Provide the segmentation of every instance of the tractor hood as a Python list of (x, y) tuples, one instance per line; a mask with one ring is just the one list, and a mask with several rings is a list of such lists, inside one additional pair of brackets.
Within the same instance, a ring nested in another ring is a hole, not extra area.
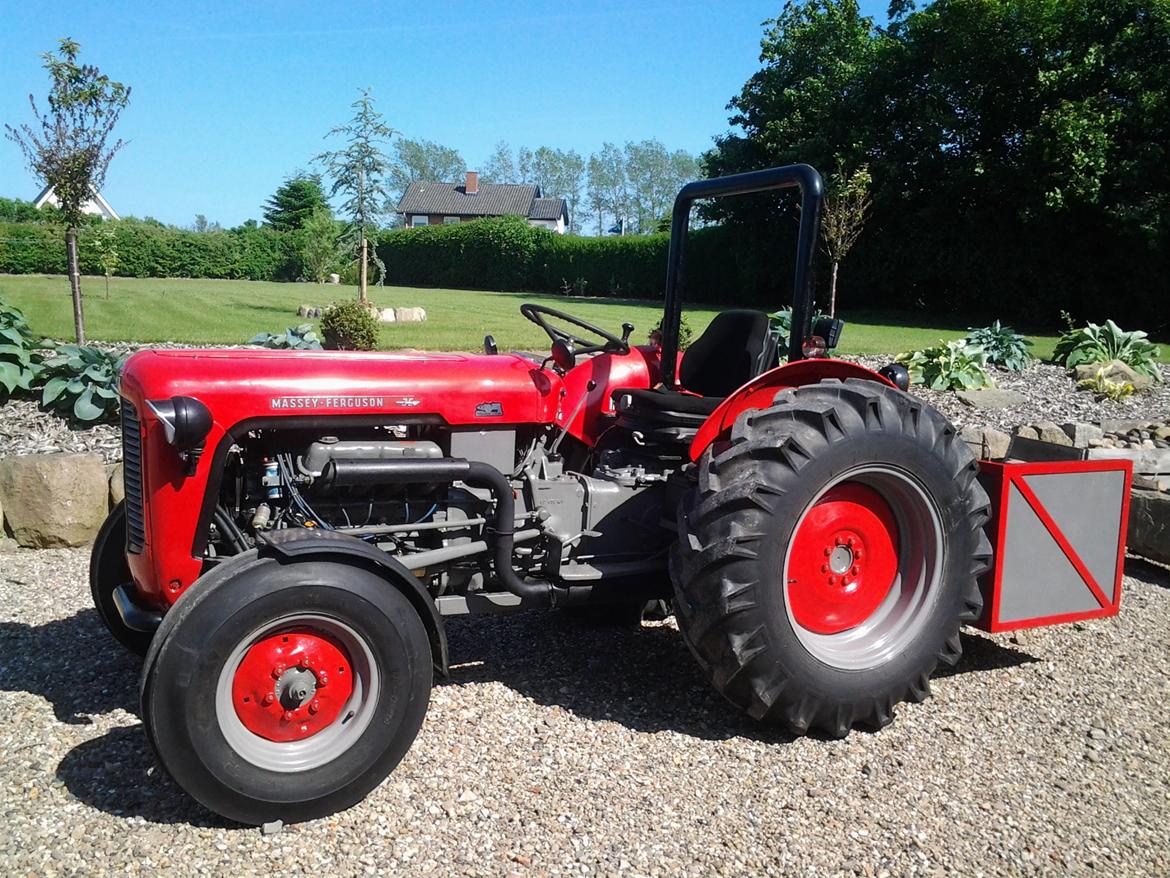
[(387, 353), (216, 349), (208, 350), (145, 350), (130, 357), (122, 373), (122, 394), (132, 401), (162, 400), (177, 396), (194, 397), (208, 407), (218, 429), (226, 430), (251, 419), (291, 416), (434, 416), (451, 425), (487, 425), (503, 423), (550, 423), (555, 416), (559, 381), (531, 360), (515, 354), (479, 355), (456, 353)]

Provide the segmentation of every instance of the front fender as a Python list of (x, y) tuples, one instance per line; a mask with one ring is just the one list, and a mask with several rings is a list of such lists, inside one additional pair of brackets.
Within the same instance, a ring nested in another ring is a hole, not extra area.
[(314, 558), (343, 556), (358, 562), (368, 564), (408, 598), (419, 614), (428, 632), (435, 668), (444, 677), (449, 676), (448, 646), (442, 619), (433, 599), (420, 581), (401, 562), (382, 551), (354, 537), (320, 529), (306, 528), (288, 528), (264, 535), (257, 547), (258, 555), (273, 557), (282, 563)]
[(712, 413), (698, 431), (690, 446), (689, 454), (692, 461), (697, 462), (707, 448), (716, 440), (726, 437), (738, 416), (745, 410), (763, 408), (771, 405), (777, 393), (785, 389), (817, 383), (827, 379), (844, 380), (854, 378), (870, 380), (890, 386), (896, 385), (876, 372), (848, 361), (818, 358), (801, 360), (785, 364), (762, 374), (751, 380), (726, 398)]

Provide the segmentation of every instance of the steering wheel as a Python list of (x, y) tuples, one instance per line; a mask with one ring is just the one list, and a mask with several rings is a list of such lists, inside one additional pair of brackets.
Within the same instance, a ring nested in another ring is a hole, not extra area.
[[(540, 327), (550, 338), (553, 342), (559, 341), (572, 342), (574, 354), (585, 354), (603, 351), (625, 354), (629, 352), (628, 337), (633, 328), (630, 324), (624, 324), (625, 336), (620, 337), (581, 319), (560, 311), (536, 304), (524, 303), (520, 308), (522, 315)], [(604, 340), (601, 344), (583, 338), (549, 323), (545, 317), (551, 317), (599, 337)]]

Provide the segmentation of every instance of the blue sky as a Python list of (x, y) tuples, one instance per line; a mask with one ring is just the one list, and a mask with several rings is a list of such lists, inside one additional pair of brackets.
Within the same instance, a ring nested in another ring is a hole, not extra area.
[[(726, 102), (757, 68), (762, 21), (778, 14), (783, 0), (710, 2), (416, 2), (410, 3), (218, 2), (7, 3), (0, 35), (0, 122), (29, 122), (28, 92), (43, 98), (48, 86), (39, 56), (66, 35), (82, 43), (82, 57), (134, 89), (117, 133), (129, 142), (112, 164), (104, 193), (118, 212), (187, 225), (200, 213), (229, 226), (260, 215), (263, 202), (289, 173), (304, 166), (324, 147), (323, 133), (346, 118), (359, 86), (371, 86), (389, 123), (409, 137), (426, 138), (457, 148), (473, 168), (487, 157), (495, 142), (576, 149), (585, 156), (602, 144), (657, 137), (670, 148), (701, 152), (727, 127)], [(32, 198), (38, 189), (14, 143), (0, 140), (0, 196)], [(886, 3), (862, 0), (867, 13), (881, 15)]]

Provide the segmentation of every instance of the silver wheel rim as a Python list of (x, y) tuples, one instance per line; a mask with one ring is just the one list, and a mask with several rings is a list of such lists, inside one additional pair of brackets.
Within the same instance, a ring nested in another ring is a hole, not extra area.
[(817, 634), (796, 622), (789, 595), (789, 549), (785, 549), (783, 590), (786, 613), (791, 626), (802, 646), (823, 664), (845, 670), (861, 670), (879, 666), (899, 655), (918, 638), (937, 601), (942, 574), (944, 546), (942, 521), (937, 506), (918, 480), (906, 471), (891, 466), (873, 465), (850, 470), (823, 487), (803, 511), (792, 533), (798, 533), (812, 507), (833, 488), (845, 482), (857, 482), (877, 491), (893, 511), (898, 527), (898, 568), (892, 587), (883, 602), (859, 625), (836, 634)]
[[(314, 614), (293, 614), (270, 622), (252, 632), (237, 645), (221, 669), (216, 688), (215, 707), (219, 728), (229, 746), (242, 758), (256, 767), (282, 773), (307, 771), (333, 761), (350, 749), (368, 727), (380, 695), (381, 681), (373, 654), (366, 642), (354, 629), (336, 619)], [(232, 698), (232, 686), (235, 675), (248, 650), (262, 639), (280, 630), (292, 627), (303, 627), (330, 636), (343, 646), (351, 662), (353, 690), (337, 720), (311, 737), (291, 742), (275, 742), (262, 737), (249, 730), (238, 717)]]

